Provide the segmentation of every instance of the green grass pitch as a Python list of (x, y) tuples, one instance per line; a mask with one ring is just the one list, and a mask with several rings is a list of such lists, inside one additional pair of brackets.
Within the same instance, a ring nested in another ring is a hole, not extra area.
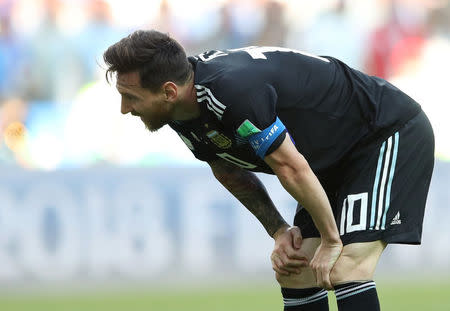
[[(168, 286), (158, 289), (154, 287), (148, 288), (117, 290), (95, 290), (53, 293), (44, 293), (12, 294), (0, 293), (0, 310), (5, 311), (121, 311), (192, 311), (265, 311), (282, 310), (281, 297), (277, 286), (264, 284), (232, 285), (184, 287), (172, 289)], [(421, 310), (432, 311), (450, 311), (450, 282), (448, 278), (441, 281), (411, 281), (397, 282), (377, 281), (382, 310), (409, 311)], [(330, 291), (330, 310), (337, 311), (334, 295)]]

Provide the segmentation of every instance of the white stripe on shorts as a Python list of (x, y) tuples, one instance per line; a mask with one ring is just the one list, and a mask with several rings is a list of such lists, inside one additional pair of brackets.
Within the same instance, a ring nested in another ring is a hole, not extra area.
[(386, 215), (390, 205), (391, 188), (397, 159), (399, 139), (399, 133), (397, 132), (387, 139), (381, 146), (378, 161), (374, 183), (373, 187), (370, 220), (370, 230), (385, 230)]

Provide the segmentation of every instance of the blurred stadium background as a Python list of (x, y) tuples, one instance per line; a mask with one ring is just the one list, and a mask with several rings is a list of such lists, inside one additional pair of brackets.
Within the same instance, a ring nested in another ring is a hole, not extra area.
[[(120, 115), (120, 99), (114, 87), (105, 82), (101, 55), (107, 47), (135, 29), (155, 29), (169, 33), (183, 44), (189, 55), (216, 48), (234, 48), (250, 45), (275, 45), (299, 49), (318, 54), (334, 56), (363, 71), (388, 79), (418, 101), (431, 119), (436, 135), (436, 166), (426, 213), (422, 246), (390, 246), (380, 264), (377, 275), (382, 305), (387, 310), (450, 310), (450, 193), (449, 189), (450, 173), (450, 5), (448, 0), (299, 0), (295, 1), (253, 0), (154, 0), (0, 0), (0, 310), (281, 310), (279, 290), (273, 279), (269, 258), (272, 242), (252, 216), (215, 181), (205, 165), (195, 160), (178, 136), (166, 128), (151, 136), (137, 120)], [(283, 215), (292, 220), (295, 204), (272, 176), (261, 176)]]

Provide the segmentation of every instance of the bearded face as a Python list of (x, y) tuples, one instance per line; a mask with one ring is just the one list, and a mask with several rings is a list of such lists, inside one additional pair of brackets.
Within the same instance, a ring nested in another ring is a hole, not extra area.
[(140, 82), (139, 74), (136, 72), (118, 74), (116, 87), (122, 96), (121, 107), (121, 111), (123, 114), (130, 113), (135, 116), (138, 116), (145, 125), (147, 129), (153, 132), (158, 130), (166, 124), (171, 121), (173, 113), (173, 107), (167, 101), (163, 91), (156, 93), (140, 86)]

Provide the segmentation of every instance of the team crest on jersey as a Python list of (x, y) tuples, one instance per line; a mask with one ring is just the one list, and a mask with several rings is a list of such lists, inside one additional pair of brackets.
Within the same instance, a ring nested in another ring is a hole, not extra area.
[(217, 146), (222, 149), (227, 149), (231, 147), (232, 145), (232, 141), (226, 136), (214, 130), (207, 132), (206, 135), (216, 146)]

